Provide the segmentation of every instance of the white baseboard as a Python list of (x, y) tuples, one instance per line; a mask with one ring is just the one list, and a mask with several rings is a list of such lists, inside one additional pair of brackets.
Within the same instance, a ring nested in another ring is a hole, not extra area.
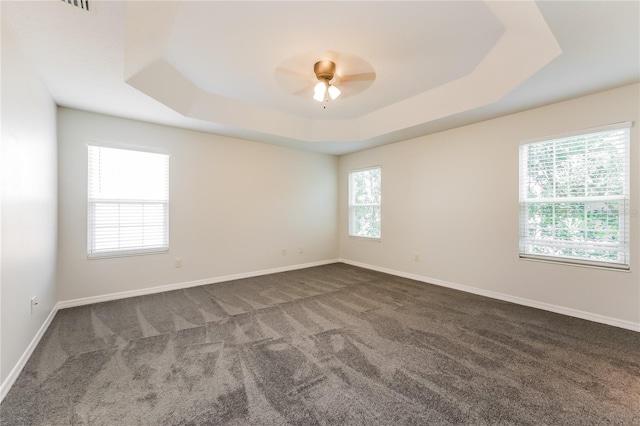
[(57, 303), (53, 308), (24, 352), (14, 367), (4, 381), (0, 386), (0, 402), (2, 402), (13, 385), (35, 349), (54, 318), (58, 310)]
[(147, 288), (142, 289), (81, 298), (57, 302), (57, 308), (61, 309), (109, 301), (126, 298), (146, 295), (187, 288), (204, 285), (236, 280), (277, 273), (318, 266), (340, 262), (337, 258), (328, 260), (307, 263), (275, 268), (244, 273), (222, 276), (166, 285)]
[(546, 303), (493, 291), (478, 288), (454, 283), (438, 279), (426, 277), (419, 275), (358, 262), (346, 259), (338, 259), (343, 263), (393, 275), (466, 292), (530, 307), (604, 324), (634, 331), (640, 332), (640, 323), (633, 322), (605, 316), (575, 309)]

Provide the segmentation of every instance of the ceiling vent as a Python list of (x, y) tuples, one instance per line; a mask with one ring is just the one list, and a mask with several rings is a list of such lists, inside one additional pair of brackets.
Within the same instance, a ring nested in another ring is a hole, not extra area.
[(61, 0), (61, 1), (84, 10), (88, 11), (90, 10), (89, 5), (89, 0)]

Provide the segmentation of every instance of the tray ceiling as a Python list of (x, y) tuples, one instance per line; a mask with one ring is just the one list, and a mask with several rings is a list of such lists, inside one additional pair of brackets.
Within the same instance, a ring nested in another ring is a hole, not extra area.
[[(418, 2), (166, 2), (162, 1), (92, 2), (89, 12), (56, 0), (45, 2), (2, 2), (2, 20), (12, 31), (59, 105), (321, 152), (340, 154), (417, 136), (637, 81), (640, 73), (639, 10), (637, 2), (432, 1)], [(344, 83), (344, 96), (323, 106), (312, 99), (312, 90), (305, 96), (304, 87), (314, 82), (313, 63), (326, 58), (335, 59), (339, 74), (360, 73), (366, 63), (375, 73), (375, 80), (357, 88), (358, 82)]]

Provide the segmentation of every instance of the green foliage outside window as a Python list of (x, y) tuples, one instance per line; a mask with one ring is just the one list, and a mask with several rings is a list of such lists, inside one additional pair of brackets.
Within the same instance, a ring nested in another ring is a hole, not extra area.
[(377, 167), (371, 169), (361, 170), (350, 172), (350, 235), (373, 238), (381, 238), (381, 169)]
[(521, 152), (521, 252), (526, 254), (572, 258), (611, 263), (627, 263), (628, 245), (626, 233), (628, 218), (628, 129), (618, 129), (573, 137), (523, 145)]

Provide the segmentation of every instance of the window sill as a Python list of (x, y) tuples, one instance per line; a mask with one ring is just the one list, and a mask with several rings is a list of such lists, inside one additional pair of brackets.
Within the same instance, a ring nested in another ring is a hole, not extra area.
[(630, 273), (630, 265), (620, 265), (610, 264), (612, 265), (604, 264), (590, 263), (587, 261), (582, 262), (582, 261), (563, 258), (554, 258), (519, 254), (519, 259), (525, 261), (554, 264), (562, 265), (566, 266), (596, 269), (618, 272), (623, 272)]
[(378, 243), (382, 241), (381, 238), (373, 237), (368, 237), (360, 236), (348, 235), (349, 239), (366, 241), (369, 242), (378, 242)]
[(143, 250), (132, 251), (112, 252), (108, 252), (96, 254), (87, 254), (87, 260), (94, 260), (112, 258), (119, 258), (124, 257), (139, 256), (161, 254), (170, 252), (168, 248), (162, 248), (160, 249), (153, 249), (142, 251)]

